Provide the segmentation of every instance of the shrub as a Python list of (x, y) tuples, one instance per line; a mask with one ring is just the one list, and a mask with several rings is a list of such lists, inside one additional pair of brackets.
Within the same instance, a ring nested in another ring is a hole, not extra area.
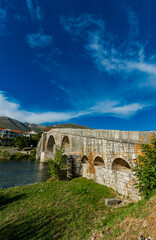
[(10, 153), (5, 150), (2, 150), (0, 153), (0, 158), (5, 159), (9, 159), (10, 157)]
[(59, 179), (61, 174), (61, 170), (64, 166), (64, 161), (63, 152), (64, 152), (61, 148), (57, 148), (56, 151), (54, 158), (55, 159), (51, 159), (48, 161), (50, 168), (49, 172), (50, 174), (51, 179), (55, 180)]
[(136, 152), (138, 155), (137, 157), (135, 166), (133, 170), (137, 179), (135, 185), (139, 190), (140, 195), (147, 197), (151, 196), (151, 195), (156, 189), (156, 138), (152, 138), (150, 142), (151, 143), (136, 145)]

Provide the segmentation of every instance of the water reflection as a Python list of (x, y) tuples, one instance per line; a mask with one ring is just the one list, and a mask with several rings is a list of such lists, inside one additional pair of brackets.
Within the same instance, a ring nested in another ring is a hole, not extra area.
[(38, 163), (40, 162), (24, 161), (1, 161), (0, 164), (0, 188), (7, 188), (16, 186), (20, 186), (29, 184), (34, 183), (46, 181), (49, 177), (49, 173), (48, 172), (49, 168), (48, 164)]

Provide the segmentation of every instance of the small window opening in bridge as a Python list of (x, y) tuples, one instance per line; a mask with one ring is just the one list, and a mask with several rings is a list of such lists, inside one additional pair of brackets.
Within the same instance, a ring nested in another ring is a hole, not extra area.
[(88, 156), (83, 156), (81, 162), (84, 163), (89, 163), (89, 161), (87, 157)]
[(114, 160), (112, 166), (112, 170), (124, 172), (130, 172), (131, 171), (131, 167), (129, 165), (125, 160), (121, 158), (118, 158)]
[(100, 157), (96, 157), (94, 161), (94, 165), (97, 166), (104, 166), (105, 164), (104, 165), (104, 160)]
[(55, 140), (53, 136), (51, 135), (49, 138), (47, 146), (47, 151), (53, 153), (55, 142)]
[(62, 143), (62, 147), (63, 149), (67, 149), (70, 148), (70, 145), (68, 136), (65, 136), (63, 139)]

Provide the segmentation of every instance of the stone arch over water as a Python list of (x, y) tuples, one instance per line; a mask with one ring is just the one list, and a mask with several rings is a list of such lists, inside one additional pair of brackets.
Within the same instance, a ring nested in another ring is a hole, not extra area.
[(46, 148), (46, 158), (49, 159), (53, 158), (53, 157), (55, 153), (55, 140), (53, 136), (54, 135), (51, 135), (48, 140)]

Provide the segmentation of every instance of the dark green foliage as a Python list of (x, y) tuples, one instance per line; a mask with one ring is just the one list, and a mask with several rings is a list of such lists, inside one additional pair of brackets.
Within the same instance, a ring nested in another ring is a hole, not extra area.
[(10, 138), (2, 137), (4, 138), (0, 138), (0, 146), (8, 146), (12, 147), (15, 146), (14, 143), (14, 138)]
[(38, 135), (33, 135), (29, 137), (23, 136), (19, 136), (15, 138), (14, 143), (16, 147), (21, 150), (26, 147), (36, 147), (40, 138), (40, 134), (36, 134)]
[(1, 140), (0, 145), (1, 146), (10, 146), (10, 147), (14, 146), (21, 150), (26, 147), (32, 147), (30, 146), (36, 147), (41, 137), (42, 133), (43, 132), (39, 132), (39, 133), (29, 136), (19, 136), (15, 138), (4, 138), (0, 139)]
[(38, 145), (38, 141), (39, 142), (42, 135), (42, 132), (41, 132), (37, 133), (37, 134), (32, 136), (32, 137), (36, 142)]
[(15, 146), (19, 148), (18, 149), (22, 150), (25, 146), (26, 147), (30, 146), (30, 138), (25, 136), (18, 136), (15, 140)]
[(147, 144), (142, 144), (140, 145), (141, 151), (140, 156), (139, 154), (136, 161), (136, 165), (133, 170), (137, 179), (136, 186), (139, 190), (141, 196), (148, 197), (156, 190), (156, 138), (155, 138), (151, 140), (151, 143)]
[(65, 163), (65, 159), (63, 155), (63, 151), (64, 152), (61, 148), (57, 148), (56, 151), (54, 158), (55, 159), (51, 159), (48, 161), (50, 168), (49, 172), (51, 177), (51, 178), (55, 180), (60, 178), (61, 173), (61, 169), (63, 168)]

